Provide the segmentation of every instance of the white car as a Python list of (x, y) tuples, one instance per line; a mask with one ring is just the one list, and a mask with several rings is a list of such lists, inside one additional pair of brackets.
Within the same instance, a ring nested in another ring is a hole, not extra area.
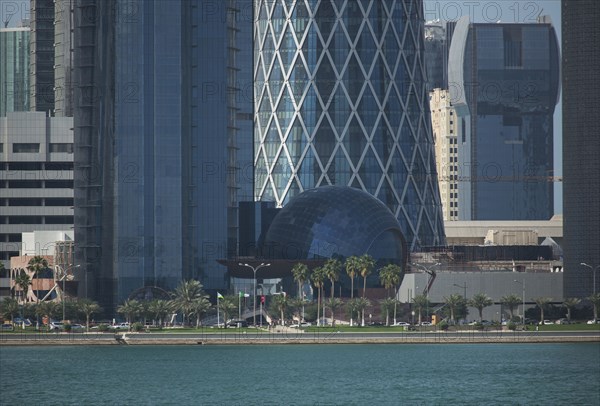
[(587, 321), (587, 324), (600, 324), (600, 320), (592, 320), (594, 319)]
[(64, 327), (64, 323), (62, 322), (51, 322), (49, 325), (49, 330), (54, 331), (58, 331), (63, 329)]
[(117, 325), (113, 325), (110, 327), (117, 330), (122, 329), (120, 330), (127, 329), (127, 331), (130, 327), (130, 324), (127, 322), (122, 322), (124, 323), (115, 324)]
[(399, 321), (401, 322), (397, 322), (391, 325), (394, 326), (398, 326), (409, 327), (411, 323), (405, 322)]
[(303, 328), (308, 327), (312, 325), (312, 323), (308, 322), (303, 322), (299, 324), (297, 323), (293, 324), (288, 327), (292, 328)]

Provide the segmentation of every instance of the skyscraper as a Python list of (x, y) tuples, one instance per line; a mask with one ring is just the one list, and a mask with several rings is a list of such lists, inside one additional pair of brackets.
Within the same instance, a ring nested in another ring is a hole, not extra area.
[(54, 49), (54, 23), (55, 9), (54, 0), (31, 0), (30, 4), (31, 34), (30, 41), (31, 53), (29, 74), (30, 72), (30, 108), (34, 111), (42, 111), (47, 113), (53, 114), (54, 110), (54, 66), (55, 62)]
[(600, 292), (600, 128), (597, 110), (597, 96), (600, 92), (600, 76), (597, 69), (600, 64), (600, 25), (600, 3), (592, 0), (562, 0), (563, 82), (563, 166), (564, 192), (563, 203), (564, 227), (564, 279), (565, 297), (587, 297), (594, 292)]
[(237, 160), (237, 143), (240, 136), (251, 138), (251, 134), (242, 134), (237, 126), (238, 113), (243, 113), (243, 107), (238, 105), (241, 85), (237, 81), (238, 68), (251, 69), (251, 59), (246, 64), (235, 42), (240, 23), (252, 25), (252, 20), (244, 1), (217, 2), (205, 0), (106, 1), (78, 0), (75, 6), (74, 64), (75, 102), (75, 203), (77, 258), (97, 282), (88, 290), (110, 310), (136, 289), (149, 285), (171, 290), (183, 279), (196, 278), (208, 289), (227, 288), (226, 270), (215, 261), (236, 251), (238, 175), (245, 163)]
[(423, 57), (423, 27), (422, 0), (325, 1), (255, 0), (254, 60), (255, 88), (255, 199), (261, 201), (275, 201), (280, 207), (302, 191), (325, 185), (344, 185), (362, 189), (385, 203), (398, 219), (411, 248), (444, 243), (444, 235), (434, 158)]
[(0, 28), (0, 117), (6, 116), (7, 112), (22, 111), (29, 111), (29, 47), (30, 31), (29, 27), (20, 27), (18, 28)]
[(553, 115), (559, 92), (559, 50), (555, 30), (547, 17), (542, 17), (535, 24), (471, 24), (467, 16), (458, 21), (453, 34), (449, 59), (449, 87), (452, 102), (461, 118), (466, 120), (466, 127), (459, 140), (459, 206), (466, 210), (464, 220), (547, 220), (553, 216)]

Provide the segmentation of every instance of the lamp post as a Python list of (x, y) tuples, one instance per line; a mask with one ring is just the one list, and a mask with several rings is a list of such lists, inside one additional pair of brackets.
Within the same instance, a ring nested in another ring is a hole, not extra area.
[(463, 288), (464, 292), (463, 298), (466, 300), (466, 293), (467, 285), (465, 280), (464, 285), (453, 284), (453, 286), (461, 288)]
[(522, 323), (524, 327), (525, 325), (525, 278), (523, 278), (523, 282), (517, 281), (519, 280), (514, 280), (514, 282), (519, 284), (522, 285), (522, 299), (523, 305), (522, 303), (523, 308), (522, 315)]
[[(257, 271), (261, 268), (270, 266), (271, 264), (270, 263), (264, 264), (266, 263), (261, 263), (261, 264), (255, 267), (252, 266), (246, 263), (238, 263), (239, 266), (242, 266), (250, 268), (253, 272), (253, 323), (255, 327), (256, 325), (256, 285), (257, 281), (256, 276)], [(262, 313), (261, 315), (261, 321), (262, 319)]]
[(593, 292), (594, 296), (596, 293), (596, 277), (595, 279), (596, 272), (600, 267), (600, 265), (595, 267), (595, 268), (592, 266), (582, 262), (580, 265), (583, 266), (590, 268), (593, 278)]
[(54, 266), (62, 270), (62, 320), (64, 323), (65, 317), (65, 299), (66, 295), (65, 290), (65, 284), (67, 275), (67, 271), (73, 268), (77, 268), (81, 266), (79, 265), (72, 265), (68, 266), (65, 270), (62, 266), (58, 265)]

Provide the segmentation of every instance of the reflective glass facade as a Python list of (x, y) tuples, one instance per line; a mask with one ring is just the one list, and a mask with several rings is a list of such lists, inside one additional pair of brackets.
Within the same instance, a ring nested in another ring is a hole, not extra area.
[(463, 181), (459, 203), (462, 220), (547, 220), (553, 216), (553, 115), (559, 92), (559, 53), (556, 35), (552, 24), (469, 24), (468, 19), (461, 19), (452, 38), (450, 64), (460, 65), (450, 67), (450, 86), (454, 106), (465, 104), (467, 108), (468, 134), (460, 136), (458, 148), (462, 150), (458, 177)]
[(0, 28), (0, 117), (5, 117), (7, 112), (24, 111), (29, 111), (29, 47), (30, 32), (29, 28)]
[(255, 101), (255, 200), (274, 201), (281, 207), (302, 191), (326, 185), (343, 185), (361, 189), (381, 200), (396, 216), (411, 248), (444, 243), (444, 238), (436, 176), (423, 59), (423, 27), (422, 2), (418, 0), (323, 1), (255, 0), (254, 59)]
[[(167, 290), (172, 289), (183, 279), (199, 279), (207, 289), (226, 289), (225, 268), (215, 261), (237, 250), (237, 197), (239, 170), (252, 162), (240, 162), (236, 154), (238, 137), (253, 138), (249, 132), (242, 133), (237, 125), (239, 90), (235, 73), (245, 62), (237, 53), (235, 42), (236, 24), (252, 24), (250, 18), (242, 19), (236, 5), (243, 5), (243, 1), (191, 1), (187, 0), (123, 1), (117, 0), (102, 2), (80, 0), (75, 9), (75, 75), (76, 179), (76, 235), (80, 259), (94, 275), (96, 283), (89, 293), (106, 303), (107, 308), (117, 305), (133, 291), (144, 286), (157, 286)], [(245, 68), (250, 69), (252, 64), (249, 58)]]
[(397, 220), (387, 207), (377, 199), (365, 192), (354, 188), (334, 186), (324, 186), (303, 192), (291, 200), (276, 216), (268, 229), (262, 249), (262, 255), (267, 258), (293, 260), (306, 259), (347, 258), (353, 255), (359, 256), (366, 253), (383, 262), (403, 264), (407, 254), (406, 245)]
[[(600, 92), (600, 83), (598, 71), (600, 64), (600, 2), (592, 0), (562, 0), (562, 26), (563, 58), (562, 62), (563, 94), (563, 154), (564, 190), (563, 205), (564, 227), (564, 297), (588, 297), (594, 292), (600, 292), (600, 124), (597, 105)], [(582, 262), (590, 266), (582, 266)]]

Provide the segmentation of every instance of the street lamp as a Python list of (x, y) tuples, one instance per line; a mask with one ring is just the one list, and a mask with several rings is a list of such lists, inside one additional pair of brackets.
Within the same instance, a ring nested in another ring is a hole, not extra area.
[[(243, 266), (252, 269), (253, 273), (253, 283), (254, 281), (253, 288), (253, 323), (255, 327), (256, 325), (256, 285), (257, 281), (256, 277), (256, 273), (260, 268), (267, 267), (271, 265), (270, 263), (264, 264), (266, 263), (261, 263), (261, 264), (255, 267), (252, 266), (246, 263), (238, 263), (239, 266)], [(261, 321), (262, 319), (262, 313), (261, 315)]]
[(523, 278), (523, 282), (517, 281), (519, 280), (514, 280), (514, 282), (522, 285), (522, 298), (523, 304), (522, 323), (524, 327), (525, 325), (525, 278)]
[(596, 277), (595, 279), (596, 272), (600, 267), (600, 265), (595, 267), (595, 268), (592, 266), (582, 262), (580, 265), (583, 266), (590, 268), (591, 271), (593, 276), (593, 293), (595, 296), (596, 292)]
[(73, 268), (77, 268), (81, 266), (79, 265), (71, 265), (69, 266), (65, 269), (59, 265), (55, 265), (56, 268), (60, 268), (62, 271), (62, 320), (64, 323), (65, 317), (65, 299), (66, 295), (65, 290), (65, 283), (67, 275), (67, 271)]
[(464, 289), (464, 293), (463, 297), (466, 301), (466, 293), (467, 285), (465, 280), (464, 285), (453, 284), (453, 286), (457, 287), (462, 288)]

